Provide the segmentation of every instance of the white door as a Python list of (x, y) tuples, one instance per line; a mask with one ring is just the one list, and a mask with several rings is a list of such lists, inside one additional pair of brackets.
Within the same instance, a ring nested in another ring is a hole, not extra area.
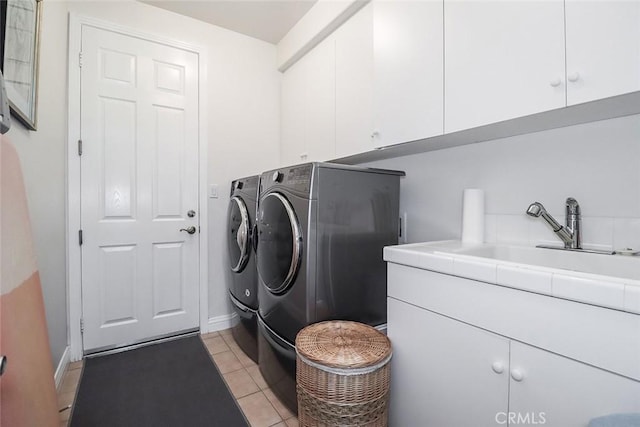
[(372, 132), (373, 98), (373, 4), (369, 4), (362, 9), (335, 31), (335, 121), (335, 157), (344, 157), (374, 149), (371, 137)]
[(640, 90), (640, 0), (600, 1), (569, 0), (565, 2), (566, 22), (567, 101), (568, 106)]
[(532, 424), (535, 416), (539, 424), (544, 424), (551, 427), (575, 427), (588, 426), (590, 419), (617, 413), (640, 413), (640, 382), (615, 374), (527, 345), (511, 341), (511, 365), (510, 400), (509, 411), (529, 417)]
[(300, 160), (305, 161), (325, 161), (335, 157), (335, 42), (333, 37), (328, 37), (302, 58), (300, 63), (306, 83), (305, 116), (305, 135), (306, 157)]
[[(130, 344), (197, 328), (199, 323), (199, 273), (198, 153), (198, 54), (170, 46), (84, 25), (82, 31), (81, 105), (81, 132), (83, 144), (81, 159), (81, 191), (83, 347), (85, 352)], [(192, 227), (193, 234), (180, 230)]]
[(374, 11), (373, 19), (374, 55), (374, 145), (381, 147), (441, 135), (443, 131), (443, 1), (381, 1), (373, 3)]
[(309, 161), (324, 161), (335, 157), (335, 45), (333, 37), (329, 37), (301, 58), (284, 73), (282, 85), (282, 111), (281, 126), (282, 130), (281, 163), (287, 165), (303, 163)]
[(393, 357), (391, 361), (390, 426), (440, 426), (471, 427), (495, 425), (496, 414), (508, 411), (509, 375), (509, 341), (505, 338), (401, 301), (388, 297), (388, 335), (393, 344)]
[(281, 128), (280, 163), (283, 165), (294, 165), (305, 161), (306, 159), (302, 157), (306, 152), (305, 137), (305, 114), (306, 82), (304, 74), (304, 67), (300, 65), (303, 58), (287, 69), (282, 78), (281, 101)]
[(564, 81), (565, 65), (564, 20), (564, 2), (560, 0), (538, 1), (498, 1), (444, 0), (445, 112), (445, 134), (566, 106)]

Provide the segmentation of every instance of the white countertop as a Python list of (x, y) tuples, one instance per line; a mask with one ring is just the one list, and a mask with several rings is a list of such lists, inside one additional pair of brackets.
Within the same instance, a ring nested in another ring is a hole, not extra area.
[[(499, 249), (501, 245), (483, 244), (476, 245), (464, 244), (459, 241), (437, 241), (384, 247), (384, 260), (389, 262), (503, 286), (623, 311), (640, 314), (640, 280), (635, 279), (640, 276), (640, 257), (624, 257), (620, 255), (601, 255), (572, 253), (572, 257), (592, 257), (584, 259), (609, 262), (615, 266), (624, 262), (625, 271), (618, 276), (601, 274), (594, 274), (598, 267), (590, 268), (590, 272), (579, 271), (569, 268), (555, 268), (482, 256), (472, 256), (455, 252), (470, 249)], [(564, 257), (565, 255), (550, 249), (534, 249), (534, 251), (552, 251), (550, 256)], [(532, 253), (531, 248), (520, 248)], [(638, 267), (636, 276), (635, 269), (636, 262)]]

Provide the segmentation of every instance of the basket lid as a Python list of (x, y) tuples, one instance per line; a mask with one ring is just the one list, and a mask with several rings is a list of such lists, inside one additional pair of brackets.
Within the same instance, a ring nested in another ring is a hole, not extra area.
[(350, 321), (337, 321), (333, 320), (318, 323), (307, 326), (298, 333), (295, 340), (296, 350), (298, 354), (320, 365), (337, 368), (359, 368), (377, 365), (389, 358), (391, 354), (391, 345), (389, 339), (384, 334), (372, 327), (361, 323)]

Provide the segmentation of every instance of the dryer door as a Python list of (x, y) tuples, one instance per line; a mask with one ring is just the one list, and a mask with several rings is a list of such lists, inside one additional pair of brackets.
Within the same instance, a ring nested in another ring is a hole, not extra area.
[(285, 196), (277, 192), (272, 192), (263, 197), (260, 202), (257, 221), (257, 248), (256, 255), (258, 272), (261, 279), (271, 293), (281, 294), (287, 291), (295, 279), (300, 263), (302, 255), (302, 236), (296, 215), (290, 203)]
[(233, 196), (230, 200), (228, 212), (228, 238), (227, 245), (231, 270), (237, 273), (241, 272), (245, 267), (248, 261), (251, 247), (250, 237), (251, 227), (249, 214), (245, 203), (239, 196)]

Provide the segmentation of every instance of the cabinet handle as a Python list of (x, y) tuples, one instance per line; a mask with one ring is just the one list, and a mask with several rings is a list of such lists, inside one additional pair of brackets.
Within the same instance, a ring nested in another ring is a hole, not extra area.
[(580, 74), (577, 72), (572, 72), (574, 73), (570, 73), (567, 77), (568, 81), (574, 83), (572, 82), (577, 82), (580, 78)]
[(557, 87), (561, 85), (562, 83), (562, 79), (558, 78), (557, 78), (550, 80), (550, 86), (555, 87)]
[(503, 373), (504, 369), (504, 366), (502, 362), (498, 361), (497, 361), (492, 364), (492, 369), (495, 373), (499, 374)]
[(513, 369), (512, 371), (511, 369), (511, 375), (512, 379), (518, 382), (520, 382), (524, 379), (524, 375), (523, 372), (517, 369)]

